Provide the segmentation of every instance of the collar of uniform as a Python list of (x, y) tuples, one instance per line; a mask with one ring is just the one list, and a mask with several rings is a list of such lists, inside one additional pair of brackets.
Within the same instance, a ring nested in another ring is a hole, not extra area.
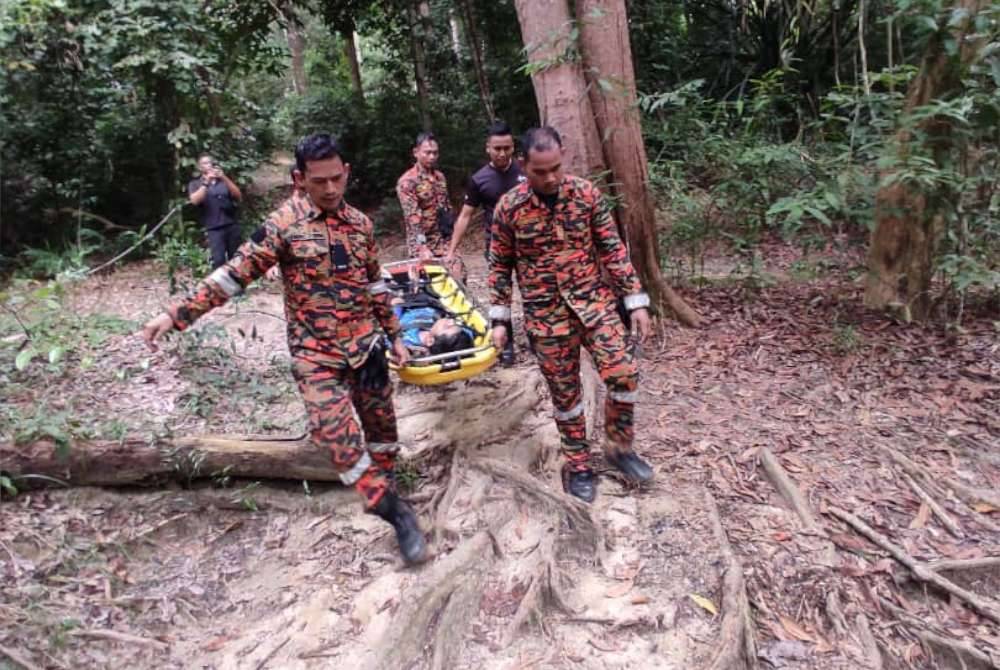
[(414, 165), (418, 176), (425, 177), (431, 177), (433, 178), (436, 174), (436, 170), (432, 168), (430, 169), (425, 169), (418, 161)]
[[(557, 195), (557, 202), (556, 207), (551, 211), (557, 211), (560, 207), (560, 203), (566, 201), (570, 187), (570, 183), (565, 175), (560, 183)], [(530, 195), (530, 202), (533, 207), (549, 209), (529, 183), (528, 188)]]
[(334, 211), (330, 212), (320, 212), (319, 215), (327, 220), (333, 219), (339, 221), (346, 221), (345, 214), (346, 208), (346, 204), (343, 197)]

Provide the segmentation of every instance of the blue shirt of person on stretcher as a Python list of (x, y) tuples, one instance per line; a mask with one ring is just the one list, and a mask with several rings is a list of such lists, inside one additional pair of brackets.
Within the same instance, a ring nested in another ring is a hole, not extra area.
[(441, 309), (430, 306), (406, 306), (397, 298), (393, 306), (396, 315), (401, 323), (403, 343), (417, 355), (434, 355), (467, 349), (473, 346), (475, 332), (472, 329), (456, 321)]

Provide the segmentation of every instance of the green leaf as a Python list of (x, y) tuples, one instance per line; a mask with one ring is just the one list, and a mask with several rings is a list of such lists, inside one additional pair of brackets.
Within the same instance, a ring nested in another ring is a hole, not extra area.
[(63, 357), (66, 351), (65, 347), (59, 346), (55, 346), (49, 351), (48, 356), (49, 363), (54, 365), (58, 363)]
[(23, 371), (37, 354), (37, 351), (31, 347), (20, 352), (15, 359), (15, 368), (19, 371)]

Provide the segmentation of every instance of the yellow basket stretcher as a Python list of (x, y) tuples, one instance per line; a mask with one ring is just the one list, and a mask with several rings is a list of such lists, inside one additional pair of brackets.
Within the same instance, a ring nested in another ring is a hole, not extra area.
[(395, 370), (402, 381), (417, 385), (439, 385), (469, 378), (484, 372), (496, 362), (498, 353), (492, 342), (489, 321), (460, 280), (452, 276), (438, 260), (424, 261), (411, 259), (383, 265), (383, 275), (395, 295), (403, 298), (405, 303), (407, 292), (421, 291), (436, 299), (452, 318), (474, 331), (473, 344), (471, 348), (441, 354), (412, 357), (404, 368), (390, 363), (391, 369)]

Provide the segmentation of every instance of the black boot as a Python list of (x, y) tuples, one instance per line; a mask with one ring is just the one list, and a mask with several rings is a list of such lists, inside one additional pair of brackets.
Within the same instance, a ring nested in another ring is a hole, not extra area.
[(379, 516), (392, 525), (395, 530), (400, 551), (405, 561), (411, 564), (423, 562), (427, 557), (427, 549), (424, 537), (419, 527), (416, 516), (411, 507), (391, 490), (385, 492), (377, 504), (369, 511)]
[(615, 454), (609, 452), (605, 454), (606, 462), (621, 472), (630, 480), (636, 483), (642, 483), (650, 481), (653, 477), (653, 471), (650, 465), (643, 460), (633, 451), (626, 451)]
[(588, 467), (584, 469), (574, 469), (567, 465), (562, 468), (562, 483), (565, 492), (585, 502), (589, 503), (593, 502), (596, 496), (597, 484), (597, 478), (593, 470)]

